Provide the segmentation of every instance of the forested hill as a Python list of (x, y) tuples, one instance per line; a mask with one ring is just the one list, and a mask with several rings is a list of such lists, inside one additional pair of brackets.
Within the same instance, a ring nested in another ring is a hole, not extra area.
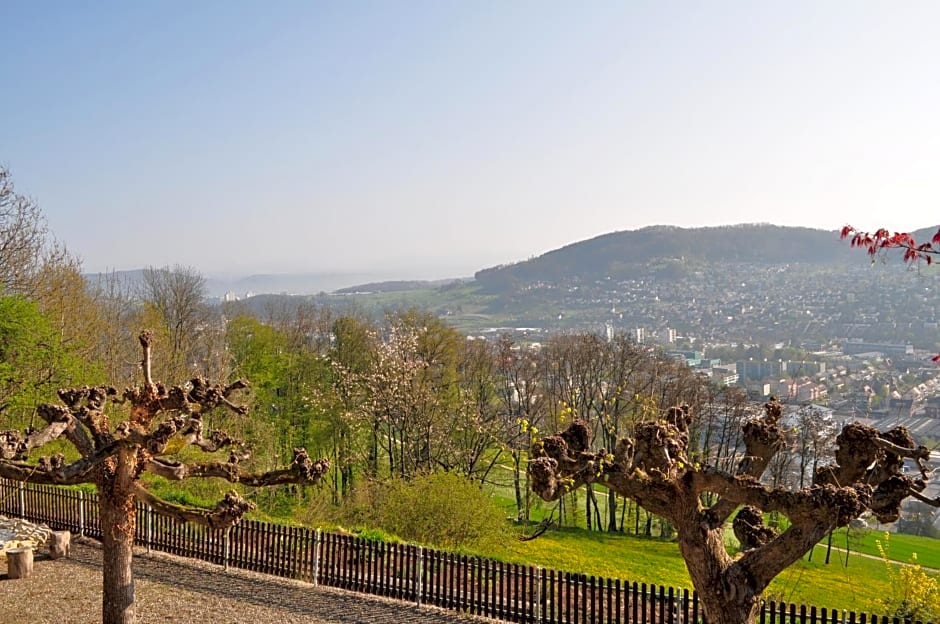
[[(840, 241), (838, 232), (798, 227), (788, 227), (765, 224), (743, 224), (730, 226), (695, 228), (683, 228), (672, 226), (653, 226), (637, 230), (615, 232), (568, 245), (523, 262), (484, 269), (476, 273), (475, 278), (482, 286), (497, 289), (513, 284), (541, 281), (556, 282), (572, 278), (599, 279), (634, 274), (638, 267), (658, 267), (665, 276), (684, 273), (698, 266), (716, 263), (741, 263), (776, 264), (799, 263), (840, 264), (865, 262), (864, 254), (851, 248), (847, 241)], [(916, 231), (915, 238), (929, 242), (937, 227)]]
[(367, 283), (339, 289), (334, 292), (337, 294), (383, 293), (406, 291), (424, 288), (438, 288), (462, 282), (461, 278), (451, 278), (453, 279), (431, 280), (399, 280)]

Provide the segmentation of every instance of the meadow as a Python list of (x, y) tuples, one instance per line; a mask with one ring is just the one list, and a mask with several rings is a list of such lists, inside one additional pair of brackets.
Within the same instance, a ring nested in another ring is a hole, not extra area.
[[(692, 585), (675, 541), (576, 529), (551, 530), (535, 540), (508, 542), (498, 549), (484, 554), (499, 559), (598, 576), (691, 589)], [(851, 537), (852, 550), (846, 558), (844, 532), (837, 532), (834, 536), (832, 553), (829, 564), (825, 564), (825, 543), (818, 546), (811, 560), (806, 555), (777, 578), (765, 594), (768, 599), (854, 611), (881, 612), (878, 599), (889, 594), (893, 590), (884, 562), (878, 555), (876, 540), (884, 539), (882, 532), (870, 531), (863, 538)], [(890, 556), (896, 561), (907, 562), (914, 551), (925, 566), (940, 561), (940, 542), (929, 538), (891, 534), (890, 539)]]

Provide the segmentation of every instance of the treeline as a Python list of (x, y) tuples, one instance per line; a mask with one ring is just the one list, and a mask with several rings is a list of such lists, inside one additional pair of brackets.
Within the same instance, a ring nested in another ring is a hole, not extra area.
[[(640, 421), (657, 416), (663, 408), (685, 402), (705, 414), (705, 404), (744, 404), (743, 397), (727, 389), (720, 394), (685, 366), (618, 335), (609, 342), (593, 334), (556, 335), (543, 345), (519, 344), (507, 335), (491, 341), (469, 339), (431, 314), (415, 310), (391, 312), (379, 321), (302, 301), (277, 303), (258, 313), (241, 304), (208, 304), (204, 280), (193, 268), (149, 268), (136, 289), (108, 278), (85, 284), (75, 263), (41, 260), (32, 292), (9, 288), (1, 299), (0, 429), (30, 424), (36, 403), (55, 399), (56, 388), (85, 384), (129, 385), (139, 373), (134, 337), (143, 326), (155, 330), (154, 378), (171, 384), (202, 376), (211, 382), (250, 379), (250, 416), (213, 415), (208, 422), (250, 442), (254, 460), (272, 468), (288, 464), (294, 447), (306, 447), (313, 455), (328, 457), (333, 466), (325, 493), (290, 491), (266, 502), (271, 506), (314, 506), (313, 515), (361, 513), (364, 501), (374, 500), (376, 484), (447, 472), (504, 494), (513, 501), (515, 518), (529, 519), (533, 503), (526, 484), (525, 459), (531, 440), (541, 432), (561, 430), (574, 417), (593, 423), (597, 446), (610, 449)], [(602, 505), (590, 489), (583, 507), (566, 498), (559, 511), (560, 521), (623, 531), (626, 518), (639, 518), (638, 509), (625, 516), (623, 504), (610, 494)]]

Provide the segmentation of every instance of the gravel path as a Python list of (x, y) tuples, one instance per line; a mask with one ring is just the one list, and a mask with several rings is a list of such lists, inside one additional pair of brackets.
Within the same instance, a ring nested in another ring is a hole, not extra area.
[[(147, 554), (141, 550), (134, 558), (137, 616), (139, 624), (177, 623), (200, 624), (445, 624), (493, 621), (375, 597), (237, 570), (224, 571), (218, 566), (156, 553)], [(31, 578), (12, 580), (0, 575), (0, 622), (22, 624), (92, 624), (100, 621), (101, 587), (101, 551), (96, 542), (72, 542), (70, 558), (51, 561), (42, 550), (38, 552)]]

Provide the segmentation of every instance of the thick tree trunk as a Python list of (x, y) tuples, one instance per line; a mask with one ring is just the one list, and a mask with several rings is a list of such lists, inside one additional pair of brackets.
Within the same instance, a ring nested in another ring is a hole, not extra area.
[[(753, 578), (729, 557), (725, 549), (722, 528), (706, 529), (701, 526), (698, 514), (693, 511), (687, 515), (682, 515), (672, 519), (679, 534), (679, 547), (709, 624), (755, 624), (760, 611), (760, 590), (753, 586)], [(696, 509), (681, 502), (677, 502), (677, 509)]]
[(102, 624), (136, 624), (135, 589), (132, 571), (133, 542), (136, 526), (136, 507), (132, 488), (133, 452), (127, 458), (119, 454), (113, 474), (104, 476), (99, 481), (99, 497), (100, 521), (103, 537), (103, 583)]
[(129, 515), (120, 509), (124, 506), (117, 502), (106, 502), (107, 496), (101, 496), (100, 512), (103, 534), (103, 601), (102, 624), (134, 624), (136, 617), (134, 605), (135, 594), (132, 570), (133, 537), (136, 521), (132, 496), (128, 497), (131, 510)]
[(705, 614), (708, 624), (756, 624), (760, 611), (760, 604), (759, 595), (741, 596), (730, 596), (726, 594), (714, 595), (707, 595), (706, 592), (699, 591), (699, 598)]

